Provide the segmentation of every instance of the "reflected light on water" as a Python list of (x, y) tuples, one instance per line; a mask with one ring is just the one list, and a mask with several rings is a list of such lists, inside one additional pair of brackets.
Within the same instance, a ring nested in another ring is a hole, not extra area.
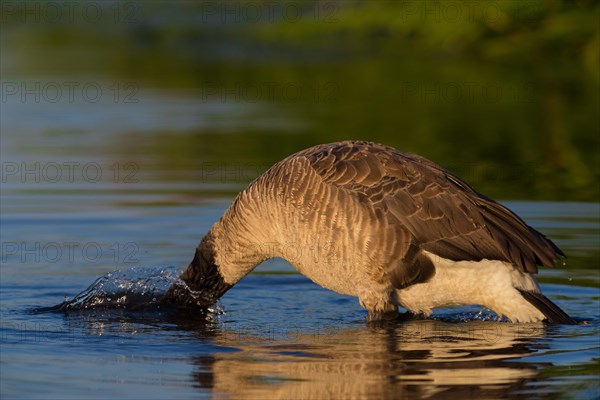
[(254, 399), (275, 398), (383, 398), (408, 396), (427, 397), (439, 395), (463, 395), (502, 394), (520, 387), (537, 374), (536, 366), (524, 362), (508, 364), (507, 360), (524, 357), (537, 351), (531, 340), (544, 336), (546, 329), (544, 324), (516, 324), (483, 322), (477, 321), (461, 324), (455, 324), (429, 320), (419, 320), (390, 324), (378, 327), (341, 329), (299, 333), (288, 339), (270, 341), (264, 337), (241, 336), (237, 333), (224, 331), (214, 340), (217, 345), (238, 347), (240, 352), (216, 354), (210, 357), (197, 356), (199, 385), (210, 385), (214, 393)]

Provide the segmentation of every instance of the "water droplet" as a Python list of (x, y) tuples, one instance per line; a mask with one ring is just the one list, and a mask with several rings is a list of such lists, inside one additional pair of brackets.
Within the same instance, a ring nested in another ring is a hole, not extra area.
[(566, 263), (564, 260), (562, 263), (563, 268), (565, 265), (566, 267)]
[(65, 296), (66, 306), (72, 309), (90, 309), (99, 307), (114, 308), (119, 308), (140, 305), (148, 305), (157, 306), (158, 301), (177, 280), (181, 272), (175, 267), (134, 267), (112, 272), (99, 278), (88, 288), (69, 300)]

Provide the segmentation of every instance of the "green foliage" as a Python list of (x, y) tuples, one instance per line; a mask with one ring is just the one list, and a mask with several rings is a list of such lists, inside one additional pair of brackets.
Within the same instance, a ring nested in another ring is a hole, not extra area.
[[(296, 150), (317, 143), (350, 138), (374, 140), (419, 153), (451, 169), (490, 196), (505, 199), (599, 200), (600, 157), (599, 146), (599, 3), (591, 1), (500, 1), (480, 2), (422, 1), (141, 2), (127, 20), (122, 9), (119, 23), (107, 16), (93, 24), (78, 14), (74, 21), (23, 21), (18, 11), (2, 12), (2, 53), (11, 54), (11, 65), (3, 61), (3, 75), (35, 76), (44, 75), (86, 76), (95, 74), (139, 82), (142, 86), (184, 90), (215, 103), (231, 103), (245, 110), (255, 107), (285, 122), (262, 128), (237, 126), (224, 135), (221, 130), (204, 129), (185, 136), (162, 131), (154, 134), (154, 146), (141, 146), (138, 151), (150, 152), (153, 161), (167, 172), (176, 159), (189, 164), (236, 159), (267, 165)], [(259, 93), (253, 102), (248, 93)], [(134, 134), (122, 140), (136, 140)]]

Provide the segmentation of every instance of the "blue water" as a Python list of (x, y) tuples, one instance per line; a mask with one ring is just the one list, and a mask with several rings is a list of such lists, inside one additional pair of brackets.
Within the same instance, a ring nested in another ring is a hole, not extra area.
[[(272, 125), (275, 111), (199, 103), (161, 93), (155, 97), (143, 95), (144, 105), (127, 107), (112, 103), (70, 104), (6, 102), (2, 104), (2, 157), (0, 293), (0, 398), (5, 399), (73, 399), (284, 398), (288, 399), (395, 398), (593, 398), (600, 395), (600, 204), (594, 203), (508, 202), (508, 206), (557, 243), (569, 257), (563, 267), (539, 270), (543, 292), (581, 323), (574, 326), (500, 323), (492, 312), (475, 307), (439, 310), (429, 319), (392, 322), (382, 325), (366, 325), (366, 314), (356, 300), (321, 288), (294, 271), (283, 259), (268, 260), (228, 292), (210, 312), (155, 307), (130, 309), (127, 300), (151, 302), (192, 258), (196, 244), (258, 169), (250, 160), (215, 164), (210, 157), (214, 150), (206, 131), (227, 134), (228, 129), (246, 130), (248, 119), (261, 127)], [(116, 282), (123, 278), (133, 285), (122, 288), (147, 297), (127, 297), (119, 308), (90, 307), (68, 312), (33, 312), (74, 298), (101, 277), (118, 269), (121, 273), (110, 275), (103, 302), (118, 302)], [(204, 160), (195, 164), (174, 158), (158, 137), (177, 135), (177, 145), (202, 146)], [(200, 168), (220, 166), (224, 174), (207, 179)], [(62, 177), (55, 180), (55, 165), (63, 165)], [(212, 119), (193, 117), (208, 109)], [(166, 270), (165, 281), (154, 279)], [(256, 136), (265, 144), (273, 138)], [(72, 177), (65, 165), (74, 165)], [(20, 169), (13, 174), (5, 168)]]
[(138, 188), (126, 193), (100, 195), (104, 190), (95, 188), (67, 195), (57, 189), (33, 193), (18, 184), (2, 192), (2, 239), (0, 360), (2, 398), (76, 399), (137, 398), (144, 399), (229, 397), (234, 398), (340, 398), (361, 397), (460, 398), (539, 397), (592, 398), (599, 395), (600, 323), (600, 279), (598, 267), (599, 209), (598, 204), (521, 202), (507, 203), (529, 223), (546, 233), (570, 256), (565, 266), (555, 270), (541, 269), (542, 291), (581, 323), (575, 326), (499, 323), (492, 312), (475, 307), (439, 310), (431, 319), (402, 321), (373, 326), (365, 323), (366, 313), (354, 299), (320, 288), (293, 270), (283, 259), (267, 261), (227, 293), (211, 312), (164, 309), (93, 308), (62, 312), (34, 313), (35, 308), (52, 306), (74, 297), (102, 275), (118, 269), (129, 282), (165, 272), (165, 281), (148, 280), (145, 287), (160, 292), (191, 259), (196, 244), (233, 198), (191, 198), (181, 202), (171, 193), (143, 193)]

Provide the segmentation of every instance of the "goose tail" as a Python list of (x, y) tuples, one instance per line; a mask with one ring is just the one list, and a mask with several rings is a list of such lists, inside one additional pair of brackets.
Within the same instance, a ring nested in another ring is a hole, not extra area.
[(578, 323), (574, 320), (558, 306), (541, 293), (523, 290), (519, 290), (519, 291), (523, 298), (536, 308), (545, 316), (549, 323), (556, 324), (569, 324), (573, 325)]

